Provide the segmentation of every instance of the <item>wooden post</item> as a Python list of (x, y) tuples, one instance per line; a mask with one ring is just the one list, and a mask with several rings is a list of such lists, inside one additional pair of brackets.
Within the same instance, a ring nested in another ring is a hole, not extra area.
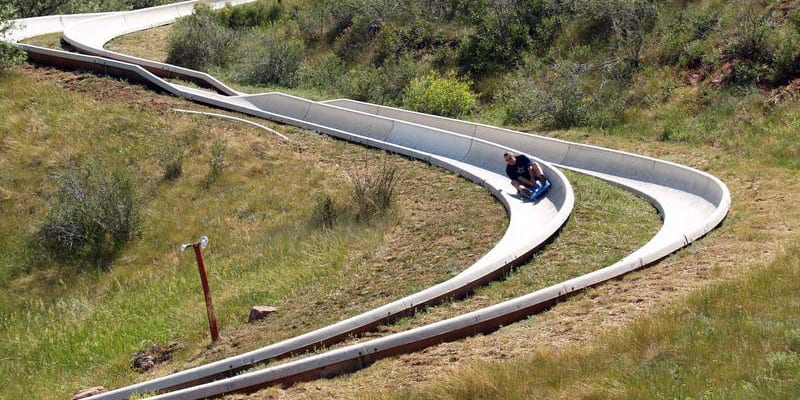
[(211, 337), (212, 342), (215, 342), (219, 340), (219, 336), (217, 322), (214, 309), (203, 258), (201, 247), (201, 243), (198, 242), (192, 245), (194, 249), (199, 271), (206, 304), (208, 318)]

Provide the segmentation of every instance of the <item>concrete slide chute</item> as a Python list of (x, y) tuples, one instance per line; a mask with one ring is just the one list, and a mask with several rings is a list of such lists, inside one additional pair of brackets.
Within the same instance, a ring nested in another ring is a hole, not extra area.
[[(431, 162), (461, 175), (487, 188), (505, 207), (510, 218), (507, 231), (494, 248), (454, 278), (362, 314), (261, 349), (99, 395), (91, 399), (123, 399), (135, 393), (159, 391), (158, 399), (195, 399), (282, 383), (287, 383), (359, 369), (378, 359), (482, 332), (522, 319), (571, 293), (615, 277), (658, 260), (707, 233), (722, 221), (730, 205), (730, 194), (723, 183), (711, 175), (680, 165), (629, 153), (551, 139), (495, 127), (347, 100), (316, 102), (279, 93), (251, 95), (240, 94), (207, 74), (107, 51), (101, 46), (119, 35), (165, 24), (190, 13), (196, 2), (192, 1), (130, 12), (99, 15), (45, 17), (19, 21), (22, 25), (6, 40), (17, 41), (35, 35), (65, 30), (65, 40), (90, 56), (20, 44), (35, 61), (67, 67), (89, 69), (138, 81), (196, 102), (304, 128)], [(338, 342), (352, 334), (363, 332), (426, 305), (466, 295), (476, 287), (496, 278), (534, 252), (559, 230), (573, 209), (574, 199), (572, 188), (558, 166), (601, 178), (627, 189), (650, 201), (662, 214), (665, 224), (647, 244), (613, 265), (506, 302), (415, 329), (348, 346), (252, 372), (240, 373), (271, 359)], [(540, 160), (553, 185), (548, 195), (536, 204), (524, 203), (509, 193), (515, 192), (503, 173), (503, 151), (522, 152)], [(166, 82), (161, 76), (183, 78), (216, 90), (212, 92)], [(216, 1), (211, 6), (223, 6), (224, 2)], [(538, 221), (533, 230), (530, 221)]]

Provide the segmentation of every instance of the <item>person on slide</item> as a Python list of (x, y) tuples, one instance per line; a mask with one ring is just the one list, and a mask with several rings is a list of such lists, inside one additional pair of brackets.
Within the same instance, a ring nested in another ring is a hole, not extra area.
[(537, 162), (532, 161), (525, 155), (517, 155), (507, 152), (503, 154), (506, 164), (506, 174), (511, 179), (513, 186), (517, 189), (518, 193), (530, 198), (537, 188), (543, 188), (548, 182), (540, 166)]

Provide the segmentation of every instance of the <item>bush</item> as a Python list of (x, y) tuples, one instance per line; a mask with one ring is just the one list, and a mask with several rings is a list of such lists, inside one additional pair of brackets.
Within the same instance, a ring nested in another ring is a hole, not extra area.
[(719, 13), (712, 10), (701, 8), (682, 10), (674, 12), (661, 12), (659, 16), (659, 24), (651, 47), (655, 62), (661, 65), (677, 65), (683, 68), (696, 68), (700, 66), (706, 53), (707, 39), (719, 26)]
[(796, 30), (785, 27), (774, 31), (770, 34), (770, 39), (772, 43), (771, 68), (769, 79), (773, 85), (782, 85), (800, 76), (800, 34)]
[(615, 59), (615, 70), (622, 71), (627, 74), (639, 68), (642, 49), (644, 45), (646, 35), (655, 25), (657, 14), (657, 8), (654, 0), (616, 0), (610, 1), (588, 0), (578, 0), (573, 3), (575, 18), (574, 25), (578, 42), (586, 44), (607, 44)]
[(342, 81), (346, 72), (345, 64), (340, 59), (334, 55), (330, 55), (319, 59), (310, 60), (300, 65), (296, 75), (297, 81), (299, 86), (307, 88), (311, 88), (327, 92), (333, 96), (342, 92)]
[(600, 127), (612, 125), (621, 118), (623, 105), (620, 99), (622, 91), (618, 82), (597, 76), (591, 65), (571, 62), (560, 62), (548, 68), (534, 67), (534, 71), (518, 71), (516, 75), (510, 79), (503, 93), (508, 109), (507, 122), (538, 122), (545, 127), (558, 129), (579, 126), (591, 126)]
[(292, 18), (297, 22), (300, 32), (305, 40), (309, 42), (313, 42), (323, 38), (327, 30), (333, 23), (333, 15), (331, 7), (316, 5), (312, 7), (304, 7), (294, 10)]
[(210, 168), (204, 185), (207, 189), (214, 183), (227, 165), (225, 158), (227, 151), (227, 142), (221, 139), (215, 139), (211, 144), (211, 157), (209, 163)]
[(767, 61), (769, 57), (769, 52), (768, 39), (771, 27), (766, 17), (761, 16), (750, 6), (745, 6), (737, 12), (732, 32), (725, 47), (724, 56), (729, 59), (736, 59), (757, 62)]
[(470, 113), (474, 108), (477, 96), (470, 89), (471, 82), (458, 80), (453, 72), (441, 77), (433, 71), (420, 78), (413, 79), (405, 90), (404, 97), (405, 106), (416, 111), (451, 117), (459, 117)]
[(238, 35), (233, 30), (219, 24), (212, 15), (209, 6), (199, 2), (195, 7), (194, 14), (177, 21), (168, 39), (168, 54), (166, 62), (204, 71), (213, 66), (223, 66), (237, 58), (235, 51), (238, 46)]
[(487, 14), (481, 18), (474, 34), (470, 36), (461, 49), (459, 59), (463, 70), (469, 72), (478, 77), (489, 75), (496, 72), (508, 70), (516, 66), (521, 59), (521, 54), (531, 46), (531, 40), (529, 33), (529, 27), (520, 21), (514, 9), (510, 7), (499, 7), (487, 9)]
[(183, 171), (182, 166), (184, 151), (184, 147), (179, 144), (173, 144), (164, 148), (158, 156), (159, 161), (163, 171), (162, 179), (173, 182), (181, 176)]
[(386, 60), (381, 67), (365, 66), (357, 66), (348, 71), (340, 81), (339, 91), (343, 96), (357, 100), (381, 104), (398, 105), (402, 104), (405, 90), (413, 79), (423, 73), (426, 69), (426, 65), (413, 59), (409, 54), (401, 57)]
[(385, 162), (380, 169), (371, 171), (366, 167), (362, 170), (353, 172), (349, 174), (352, 186), (352, 203), (355, 208), (355, 216), (358, 221), (367, 221), (384, 214), (390, 209), (393, 199), (394, 191), (398, 181), (398, 176), (396, 166)]
[(86, 262), (97, 267), (103, 267), (109, 264), (120, 249), (129, 241), (133, 239), (140, 220), (141, 204), (132, 172), (123, 168), (109, 169), (99, 164), (93, 163), (58, 179), (59, 189), (51, 201), (49, 214), (37, 234), (38, 243), (46, 254), (57, 260)]
[(279, 20), (283, 12), (283, 8), (282, 4), (272, 1), (266, 0), (261, 0), (254, 2), (233, 7), (229, 4), (214, 13), (216, 20), (224, 26), (235, 29), (259, 27), (264, 26)]
[[(0, 41), (0, 72), (23, 61), (25, 56), (23, 52), (17, 48), (5, 42)], [(8, 4), (2, 4), (0, 7), (0, 37), (3, 37), (13, 27), (9, 20), (13, 17), (14, 11)]]
[(353, 19), (351, 24), (342, 31), (337, 37), (332, 49), (336, 55), (347, 63), (355, 62), (377, 36), (383, 28), (383, 21), (379, 19), (373, 19), (368, 16), (360, 16)]
[(315, 206), (312, 212), (312, 222), (316, 225), (325, 228), (331, 228), (335, 223), (338, 218), (339, 214), (333, 199), (329, 195), (325, 194), (316, 199)]
[(294, 87), (297, 83), (297, 72), (303, 60), (305, 49), (303, 43), (298, 40), (291, 39), (285, 34), (274, 31), (268, 32), (257, 32), (246, 41), (248, 45), (243, 64), (239, 67), (242, 72), (238, 80), (250, 84), (276, 84), (288, 87)]

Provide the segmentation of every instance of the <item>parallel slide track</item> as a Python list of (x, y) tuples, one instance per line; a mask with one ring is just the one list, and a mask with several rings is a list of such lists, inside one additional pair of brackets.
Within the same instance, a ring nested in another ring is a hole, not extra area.
[[(197, 0), (128, 12), (31, 18), (17, 21), (17, 27), (5, 40), (13, 42), (47, 33), (64, 32), (64, 40), (86, 55), (20, 44), (32, 61), (69, 68), (85, 69), (127, 78), (196, 102), (307, 129), (430, 162), (457, 173), (487, 188), (506, 208), (510, 221), (506, 232), (492, 250), (452, 279), (346, 320), (247, 353), (94, 396), (90, 399), (124, 399), (136, 393), (159, 392), (153, 399), (199, 399), (237, 391), (250, 391), (266, 386), (308, 380), (363, 368), (380, 358), (418, 350), (434, 344), (492, 330), (524, 318), (573, 293), (653, 263), (706, 234), (724, 220), (731, 203), (728, 189), (718, 178), (688, 167), (634, 154), (547, 138), (505, 129), (343, 99), (317, 102), (279, 93), (248, 95), (235, 91), (209, 75), (192, 70), (124, 55), (103, 49), (103, 45), (117, 36), (170, 23), (182, 16), (190, 15)], [(573, 210), (574, 196), (570, 183), (557, 167), (567, 168), (612, 182), (645, 198), (660, 211), (664, 225), (648, 243), (613, 265), (490, 307), (400, 333), (355, 344), (251, 372), (243, 372), (274, 359), (333, 344), (430, 305), (468, 295), (472, 290), (493, 280), (525, 260), (558, 231)], [(536, 205), (519, 201), (505, 175), (502, 153), (506, 151), (524, 153), (540, 161), (553, 186), (550, 192)], [(161, 78), (177, 77), (214, 91), (192, 88), (168, 82)], [(212, 1), (212, 7), (222, 7), (224, 2)], [(253, 0), (241, 0), (227, 3), (242, 4)], [(538, 221), (532, 232), (530, 221)]]

